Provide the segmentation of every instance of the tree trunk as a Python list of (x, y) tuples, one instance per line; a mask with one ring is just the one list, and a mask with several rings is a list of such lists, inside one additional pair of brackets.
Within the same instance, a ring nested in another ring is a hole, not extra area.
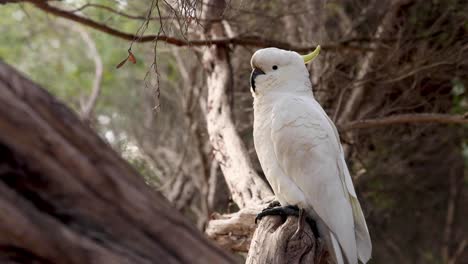
[(303, 224), (302, 230), (298, 230), (298, 218), (294, 216), (290, 216), (284, 220), (281, 216), (267, 216), (261, 220), (256, 230), (252, 239), (246, 264), (259, 264), (263, 263), (276, 264), (322, 264), (331, 263), (323, 244), (321, 240), (316, 238), (309, 225), (304, 223)]
[[(203, 50), (203, 63), (205, 71), (207, 75), (207, 86), (208, 90), (207, 101), (207, 127), (211, 143), (214, 150), (215, 157), (219, 163), (231, 193), (233, 201), (241, 208), (251, 205), (257, 205), (263, 203), (266, 197), (271, 197), (272, 193), (268, 186), (258, 175), (254, 169), (245, 146), (236, 130), (235, 125), (231, 116), (231, 108), (228, 102), (227, 92), (232, 84), (232, 71), (229, 58), (229, 50), (227, 46), (223, 45), (213, 45)], [(206, 3), (206, 6), (203, 10), (202, 18), (207, 21), (217, 20), (221, 19), (226, 5), (226, 0), (211, 0)], [(214, 39), (226, 37), (225, 29), (222, 22), (209, 22), (204, 25), (205, 37)]]
[(139, 175), (71, 111), (40, 87), (23, 77), (0, 60), (0, 263), (19, 263), (212, 263), (235, 263), (234, 259), (209, 241), (168, 204), (166, 200), (147, 186)]

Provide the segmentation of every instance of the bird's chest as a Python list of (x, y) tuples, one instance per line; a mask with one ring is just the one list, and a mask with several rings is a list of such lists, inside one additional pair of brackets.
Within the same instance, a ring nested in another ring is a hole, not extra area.
[(301, 202), (305, 201), (302, 193), (292, 179), (285, 174), (278, 161), (276, 156), (274, 147), (275, 145), (272, 140), (271, 133), (272, 126), (271, 121), (271, 108), (267, 107), (255, 107), (254, 114), (254, 143), (258, 158), (264, 173), (278, 200), (283, 205), (301, 205)]
[(253, 131), (254, 139), (254, 143), (256, 152), (263, 170), (269, 181), (268, 177), (271, 173), (271, 171), (276, 163), (273, 143), (271, 139), (271, 107), (261, 105), (259, 106), (257, 105), (254, 109), (254, 127)]
[(261, 165), (266, 177), (271, 185), (274, 180), (271, 176), (273, 174), (277, 174), (278, 167), (275, 155), (274, 149), (274, 145), (271, 138), (272, 120), (272, 111), (273, 105), (266, 103), (256, 101), (254, 105), (254, 127), (253, 131), (255, 148)]

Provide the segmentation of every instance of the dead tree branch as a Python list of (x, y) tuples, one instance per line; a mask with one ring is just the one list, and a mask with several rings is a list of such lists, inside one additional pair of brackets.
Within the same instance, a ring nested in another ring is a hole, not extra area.
[(340, 126), (340, 130), (344, 131), (358, 129), (371, 128), (401, 124), (431, 123), (448, 124), (468, 124), (468, 119), (466, 116), (460, 115), (440, 114), (434, 113), (422, 113), (418, 114), (404, 114), (391, 116), (382, 118), (361, 120), (350, 122)]
[(248, 252), (251, 242), (252, 237), (257, 226), (255, 223), (255, 217), (261, 210), (267, 206), (267, 204), (261, 205), (244, 208), (235, 213), (222, 215), (218, 214), (214, 214), (205, 231), (209, 238), (217, 242), (217, 244), (229, 250), (241, 252)]
[(246, 264), (260, 264), (264, 263), (277, 264), (281, 264), (285, 263), (292, 264), (324, 264), (329, 262), (328, 252), (324, 250), (324, 245), (314, 235), (309, 225), (304, 225), (302, 230), (298, 232), (298, 218), (291, 216), (285, 219), (279, 216), (266, 216), (260, 223), (253, 236)]
[(92, 115), (98, 99), (100, 92), (103, 73), (103, 63), (100, 55), (97, 49), (94, 41), (89, 34), (85, 29), (81, 27), (69, 26), (69, 28), (79, 33), (79, 34), (85, 43), (88, 49), (89, 53), (89, 57), (93, 60), (95, 67), (95, 73), (92, 85), (91, 93), (88, 99), (82, 106), (80, 116), (82, 120), (88, 121), (92, 119)]
[[(46, 1), (38, 0), (21, 0), (18, 2), (28, 2), (40, 9), (48, 13), (70, 20), (116, 37), (130, 41), (139, 42), (149, 42), (160, 41), (177, 46), (201, 46), (224, 45), (230, 45), (251, 46), (260, 48), (267, 47), (276, 47), (289, 50), (293, 50), (299, 52), (308, 52), (315, 49), (315, 46), (302, 46), (276, 40), (267, 39), (257, 36), (239, 36), (230, 38), (224, 37), (190, 40), (172, 37), (160, 34), (139, 36), (135, 34), (127, 33), (113, 28), (85, 17), (78, 15), (73, 12), (64, 10), (50, 5)], [(327, 51), (351, 50), (358, 51), (370, 51), (371, 49), (358, 45), (352, 44), (348, 41), (343, 41), (342, 43), (334, 44), (325, 44), (321, 45), (322, 50)], [(219, 20), (213, 19), (202, 19), (202, 21), (215, 22)]]

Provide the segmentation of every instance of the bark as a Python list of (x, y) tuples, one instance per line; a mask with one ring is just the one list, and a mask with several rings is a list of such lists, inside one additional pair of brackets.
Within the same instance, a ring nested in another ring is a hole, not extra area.
[[(257, 174), (253, 167), (246, 148), (237, 131), (231, 116), (231, 108), (228, 101), (227, 92), (232, 84), (232, 73), (229, 58), (229, 50), (227, 45), (214, 45), (203, 50), (203, 64), (206, 72), (208, 93), (207, 98), (207, 128), (215, 157), (220, 165), (228, 186), (231, 192), (233, 201), (241, 208), (243, 208), (250, 204), (261, 204), (265, 198), (273, 194), (267, 185)], [(208, 2), (201, 19), (208, 20), (221, 19), (226, 3), (224, 0), (213, 0)], [(208, 23), (204, 26), (205, 30), (204, 34), (209, 38), (222, 38), (227, 37), (222, 22)]]
[(216, 241), (218, 245), (220, 245), (224, 248), (238, 252), (248, 252), (254, 232), (256, 228), (255, 219), (256, 215), (267, 205), (257, 205), (259, 206), (245, 208), (235, 213), (222, 215), (218, 214), (214, 214), (205, 231), (208, 237)]
[(87, 126), (80, 122), (78, 117), (44, 90), (22, 76), (12, 68), (0, 61), (0, 246), (0, 262), (5, 263), (220, 263), (235, 263), (233, 258), (207, 240), (193, 225), (187, 222), (179, 212), (175, 211), (161, 195), (149, 188), (141, 177)]
[(309, 225), (305, 224), (302, 230), (298, 230), (298, 218), (293, 216), (288, 217), (285, 221), (281, 216), (266, 216), (260, 223), (253, 236), (246, 264), (259, 264), (263, 263), (276, 264), (281, 264), (285, 263), (292, 264), (320, 264), (331, 263), (327, 253), (324, 249), (323, 243), (315, 237)]

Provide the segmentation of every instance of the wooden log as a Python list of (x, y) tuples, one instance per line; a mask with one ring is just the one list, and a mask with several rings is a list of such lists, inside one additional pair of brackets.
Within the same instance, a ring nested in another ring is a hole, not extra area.
[(82, 123), (76, 115), (42, 88), (25, 78), (11, 67), (0, 61), (0, 263), (155, 263), (236, 263), (235, 259), (210, 241), (169, 204), (166, 199), (145, 184), (143, 178), (88, 127)]

